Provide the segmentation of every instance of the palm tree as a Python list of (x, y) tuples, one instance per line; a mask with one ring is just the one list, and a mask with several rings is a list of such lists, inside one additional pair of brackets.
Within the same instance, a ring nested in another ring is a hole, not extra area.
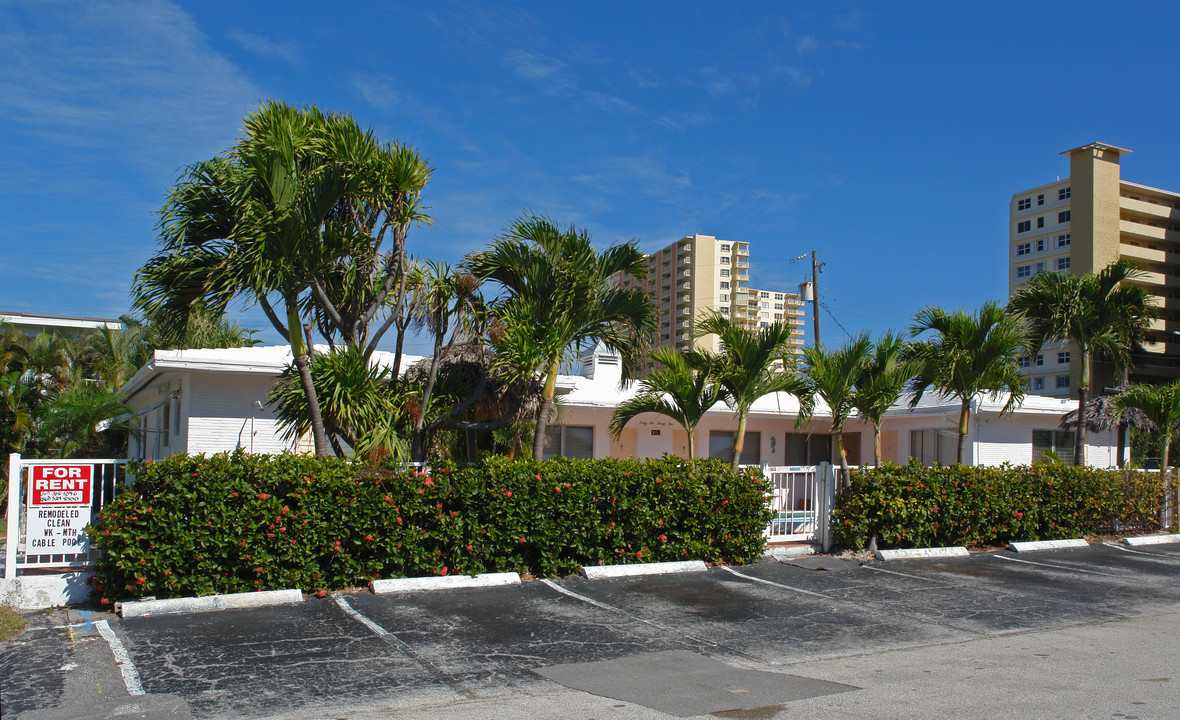
[(905, 386), (915, 374), (916, 367), (906, 359), (907, 347), (903, 337), (890, 331), (878, 338), (865, 360), (853, 397), (852, 404), (859, 414), (873, 425), (874, 439), (874, 465), (879, 466), (881, 462), (881, 423), (884, 415), (897, 401)]
[[(846, 453), (842, 438), (843, 429), (854, 408), (857, 387), (861, 381), (872, 344), (867, 334), (862, 334), (833, 352), (820, 346), (804, 347), (804, 364), (802, 375), (806, 397), (821, 397), (829, 408), (831, 415), (831, 430), (840, 461), (845, 489), (851, 486)], [(809, 403), (801, 408), (797, 420), (797, 426), (805, 425), (812, 418), (814, 403)]]
[(545, 431), (554, 406), (557, 376), (563, 361), (573, 360), (582, 345), (598, 341), (621, 354), (625, 378), (633, 375), (641, 363), (642, 337), (655, 326), (656, 308), (641, 291), (610, 288), (609, 280), (618, 273), (627, 273), (641, 281), (647, 274), (646, 259), (633, 242), (611, 246), (600, 254), (592, 247), (590, 234), (573, 226), (563, 228), (550, 218), (528, 215), (514, 220), (487, 250), (469, 256), (465, 265), (478, 279), (498, 282), (508, 294), (493, 308), (497, 323), (493, 339), (499, 365), (525, 382), (540, 372), (544, 378), (533, 441), (533, 456), (539, 460), (543, 457)]
[[(226, 156), (193, 165), (170, 192), (160, 220), (163, 250), (136, 273), (135, 305), (144, 311), (149, 321), (167, 331), (180, 331), (197, 308), (209, 308), (220, 315), (233, 298), (243, 295), (259, 303), (276, 330), (290, 343), (293, 359), (305, 394), (317, 456), (330, 452), (310, 367), (309, 329), (302, 322), (301, 302), (321, 273), (337, 261), (353, 237), (328, 224), (329, 216), (349, 193), (361, 190), (349, 163), (319, 153), (331, 131), (340, 124), (316, 109), (301, 110), (271, 101), (245, 119), (246, 137)], [(281, 302), (285, 317), (281, 318), (270, 302), (272, 294)]]
[(696, 328), (698, 335), (717, 334), (721, 348), (714, 366), (716, 381), (722, 388), (722, 398), (738, 416), (738, 425), (734, 438), (732, 469), (736, 471), (740, 463), (749, 411), (753, 404), (763, 396), (777, 392), (786, 392), (796, 395), (803, 406), (808, 406), (810, 401), (805, 382), (798, 376), (776, 368), (775, 363), (784, 353), (791, 338), (791, 328), (777, 322), (753, 332), (734, 323), (728, 316), (713, 311), (699, 321)]
[(959, 310), (949, 313), (937, 307), (928, 306), (917, 313), (911, 331), (914, 337), (931, 330), (938, 336), (910, 345), (909, 357), (915, 362), (916, 376), (911, 382), (914, 393), (910, 404), (911, 408), (917, 406), (928, 385), (932, 386), (942, 398), (959, 398), (961, 405), (958, 427), (957, 463), (961, 464), (965, 453), (971, 400), (980, 393), (988, 393), (993, 400), (1005, 392), (1010, 395), (1001, 412), (1010, 412), (1023, 400), (1027, 381), (1019, 371), (1016, 359), (1027, 343), (1020, 320), (1008, 314), (995, 302), (989, 301), (976, 313)]
[[(1156, 386), (1137, 384), (1131, 385), (1114, 397), (1114, 409), (1121, 413), (1131, 409), (1138, 410), (1159, 434), (1161, 445), (1161, 472), (1166, 473), (1169, 466), (1171, 440), (1180, 430), (1180, 379), (1169, 384)], [(1180, 483), (1175, 486), (1176, 492), (1176, 507), (1180, 507)]]
[(649, 355), (649, 359), (663, 366), (641, 379), (638, 394), (619, 405), (613, 413), (610, 424), (610, 432), (617, 438), (630, 420), (642, 413), (658, 413), (677, 421), (688, 434), (688, 458), (695, 457), (695, 431), (700, 421), (708, 410), (721, 399), (722, 389), (715, 383), (711, 374), (713, 358), (699, 351), (680, 352), (668, 347), (654, 349)]
[[(1009, 312), (1027, 321), (1030, 338), (1030, 350), (1033, 355), (1048, 341), (1069, 341), (1078, 348), (1078, 378), (1077, 391), (1080, 415), (1085, 416), (1090, 381), (1089, 372), (1095, 351), (1099, 351), (1111, 358), (1116, 368), (1130, 366), (1132, 349), (1145, 337), (1146, 325), (1157, 314), (1146, 289), (1125, 282), (1143, 275), (1131, 260), (1123, 258), (1112, 263), (1097, 273), (1074, 275), (1063, 273), (1042, 273), (1031, 279), (1014, 294), (1008, 305)], [(1085, 463), (1086, 427), (1082, 424), (1075, 435), (1074, 464), (1081, 465)]]

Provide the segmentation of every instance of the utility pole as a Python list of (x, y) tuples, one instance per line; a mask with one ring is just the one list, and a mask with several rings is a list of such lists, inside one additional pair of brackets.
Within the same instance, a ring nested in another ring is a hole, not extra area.
[(819, 266), (817, 258), (817, 253), (813, 250), (811, 253), (812, 265), (812, 285), (813, 319), (814, 344), (817, 349), (820, 345), (820, 329), (819, 306), (818, 277)]

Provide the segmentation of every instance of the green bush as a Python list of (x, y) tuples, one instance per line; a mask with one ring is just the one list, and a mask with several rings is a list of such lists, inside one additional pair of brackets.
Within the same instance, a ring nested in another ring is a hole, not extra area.
[(96, 567), (94, 595), (103, 605), (127, 595), (169, 597), (296, 587), (309, 591), (337, 589), (362, 584), (374, 578), (516, 571), (545, 577), (574, 572), (582, 565), (697, 559), (741, 563), (755, 560), (764, 548), (763, 532), (771, 516), (763, 499), (771, 487), (757, 472), (734, 474), (725, 463), (707, 460), (513, 460), (498, 458), (472, 468), (437, 467), (429, 475), (388, 467), (354, 466), (340, 460), (290, 455), (264, 456), (238, 452), (207, 457), (176, 456), (160, 462), (134, 465), (134, 486), (104, 508), (91, 534), (103, 553)]
[(1069, 538), (1089, 535), (1157, 529), (1163, 494), (1160, 478), (1141, 473), (1041, 464), (1030, 466), (975, 467), (961, 465), (925, 468), (914, 462), (904, 466), (891, 465), (859, 471), (853, 476), (851, 493), (837, 503), (833, 519), (834, 541), (848, 548), (863, 548), (875, 534), (880, 548), (940, 546), (989, 546), (1011, 542)]

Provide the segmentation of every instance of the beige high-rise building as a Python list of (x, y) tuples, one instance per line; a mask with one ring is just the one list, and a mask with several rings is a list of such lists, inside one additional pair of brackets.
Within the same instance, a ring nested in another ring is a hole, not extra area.
[[(1014, 194), (1010, 206), (1010, 294), (1038, 272), (1055, 271), (1083, 274), (1100, 270), (1118, 258), (1129, 258), (1137, 263), (1145, 275), (1135, 281), (1153, 293), (1160, 316), (1150, 327), (1144, 353), (1135, 357), (1131, 380), (1141, 382), (1157, 382), (1180, 378), (1180, 194), (1125, 181), (1120, 178), (1120, 157), (1132, 151), (1100, 143), (1093, 143), (1061, 153), (1070, 158), (1070, 177)], [(1063, 344), (1044, 347), (1037, 356), (1021, 358), (1032, 394), (1075, 395), (1077, 381), (1076, 348)], [(1096, 362), (1090, 385), (1092, 393), (1100, 394), (1103, 387), (1114, 383), (1110, 368)]]
[(716, 336), (693, 338), (693, 321), (712, 309), (731, 316), (736, 323), (753, 331), (777, 321), (790, 325), (792, 332), (792, 348), (796, 354), (802, 350), (803, 322), (802, 300), (797, 293), (752, 289), (749, 284), (750, 255), (748, 243), (718, 239), (712, 236), (696, 234), (686, 237), (648, 256), (648, 276), (643, 284), (628, 276), (619, 279), (620, 287), (641, 289), (656, 303), (659, 313), (657, 329), (648, 339), (650, 348), (669, 346), (682, 350), (696, 348), (713, 351), (719, 350)]

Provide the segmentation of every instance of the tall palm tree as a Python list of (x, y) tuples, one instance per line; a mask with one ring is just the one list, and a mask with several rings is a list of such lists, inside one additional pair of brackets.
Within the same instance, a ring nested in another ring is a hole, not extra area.
[(621, 354), (625, 378), (633, 375), (641, 363), (642, 337), (655, 325), (656, 307), (641, 291), (613, 289), (608, 282), (617, 273), (627, 273), (641, 281), (647, 274), (646, 259), (633, 242), (612, 246), (598, 254), (588, 233), (573, 226), (563, 228), (550, 218), (528, 215), (514, 220), (487, 250), (468, 256), (466, 266), (478, 279), (498, 282), (507, 293), (493, 308), (498, 324), (492, 335), (499, 365), (524, 381), (540, 372), (544, 378), (533, 440), (534, 458), (543, 458), (545, 431), (554, 406), (557, 376), (563, 361), (572, 360), (583, 344), (600, 342)]
[(1001, 412), (1011, 412), (1025, 397), (1026, 380), (1019, 371), (1016, 360), (1027, 343), (1021, 322), (1008, 314), (994, 301), (989, 301), (976, 313), (959, 310), (949, 313), (937, 307), (927, 306), (916, 314), (910, 334), (915, 337), (929, 331), (936, 333), (935, 337), (911, 344), (909, 356), (916, 364), (917, 373), (911, 383), (914, 393), (910, 405), (915, 408), (928, 386), (932, 386), (941, 398), (958, 398), (961, 404), (958, 426), (957, 463), (962, 463), (966, 447), (971, 399), (982, 392), (995, 399), (1005, 392), (1010, 395)]
[(617, 437), (630, 420), (642, 413), (657, 413), (668, 417), (679, 423), (688, 435), (688, 458), (695, 457), (695, 431), (700, 421), (709, 409), (721, 399), (722, 389), (715, 383), (711, 373), (714, 358), (696, 350), (682, 353), (666, 346), (649, 352), (648, 358), (662, 366), (641, 379), (638, 394), (620, 404), (615, 410), (610, 421), (610, 432)]
[[(873, 346), (867, 334), (862, 334), (836, 350), (828, 350), (819, 345), (804, 348), (804, 365), (802, 371), (804, 390), (808, 397), (820, 397), (828, 405), (831, 415), (831, 430), (841, 465), (843, 481), (846, 489), (851, 487), (846, 451), (842, 438), (843, 429), (855, 406), (856, 391), (864, 373), (864, 368)], [(805, 425), (811, 419), (814, 405), (809, 403), (801, 409), (797, 419), (797, 426)]]
[[(1172, 438), (1180, 431), (1180, 379), (1169, 384), (1156, 386), (1136, 384), (1131, 385), (1114, 397), (1114, 409), (1120, 413), (1129, 409), (1139, 410), (1160, 435), (1161, 449), (1161, 472), (1166, 472), (1170, 461), (1170, 447)], [(1180, 482), (1175, 485), (1176, 495), (1176, 507), (1180, 507)]]
[[(1117, 369), (1130, 366), (1132, 349), (1145, 337), (1145, 329), (1157, 311), (1151, 303), (1151, 294), (1144, 288), (1126, 282), (1142, 275), (1132, 260), (1121, 258), (1096, 273), (1081, 275), (1054, 272), (1038, 274), (1019, 289), (1008, 303), (1009, 312), (1027, 321), (1030, 338), (1030, 350), (1033, 355), (1048, 341), (1069, 341), (1077, 347), (1079, 414), (1086, 416), (1090, 380), (1089, 371), (1095, 352), (1101, 352), (1110, 357)], [(1085, 464), (1086, 426), (1081, 423), (1075, 436), (1074, 464)]]
[(733, 458), (730, 465), (736, 471), (740, 463), (749, 411), (753, 404), (763, 396), (777, 392), (786, 392), (796, 395), (803, 406), (809, 406), (810, 400), (804, 379), (776, 367), (775, 363), (784, 353), (791, 338), (791, 328), (777, 322), (753, 332), (734, 323), (728, 316), (713, 311), (696, 324), (697, 335), (717, 334), (721, 346), (714, 368), (716, 381), (722, 388), (722, 398), (738, 416), (738, 426), (734, 436)]
[(881, 425), (884, 414), (896, 403), (906, 385), (915, 374), (916, 368), (906, 357), (907, 347), (902, 335), (890, 331), (884, 334), (874, 342), (871, 350), (865, 361), (853, 396), (852, 405), (862, 417), (872, 423), (874, 435), (874, 465), (879, 466), (881, 462)]
[[(191, 165), (184, 179), (170, 191), (160, 222), (163, 250), (136, 273), (136, 304), (152, 322), (167, 330), (183, 328), (195, 308), (209, 308), (220, 314), (234, 297), (245, 296), (259, 303), (276, 330), (290, 343), (294, 364), (305, 392), (317, 456), (329, 454), (329, 448), (310, 367), (309, 329), (304, 328), (301, 302), (323, 270), (355, 247), (349, 244), (353, 237), (328, 224), (329, 217), (349, 193), (361, 191), (350, 164), (321, 153), (327, 135), (341, 124), (313, 107), (303, 110), (271, 101), (245, 119), (246, 135), (227, 156)], [(273, 295), (281, 302), (284, 318), (270, 304)]]

